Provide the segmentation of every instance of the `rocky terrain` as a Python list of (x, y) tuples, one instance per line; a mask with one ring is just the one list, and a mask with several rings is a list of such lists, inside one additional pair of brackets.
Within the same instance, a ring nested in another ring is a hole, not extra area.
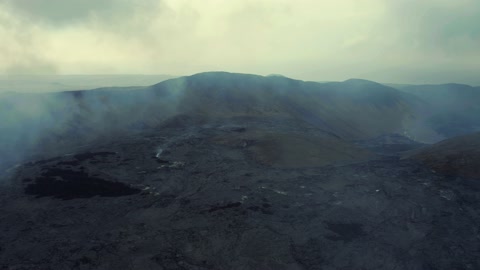
[[(414, 134), (420, 134), (432, 142), (448, 136), (435, 126), (425, 125), (433, 114), (421, 114), (423, 106), (431, 106), (430, 101), (408, 92), (361, 80), (322, 84), (297, 81), (282, 77), (265, 77), (239, 74), (208, 73), (164, 82), (148, 88), (129, 91), (100, 90), (57, 94), (36, 99), (17, 96), (2, 100), (4, 106), (10, 105), (10, 114), (5, 114), (3, 160), (0, 202), (0, 269), (326, 269), (480, 269), (480, 181), (476, 172), (478, 133), (430, 145), (415, 140)], [(442, 170), (437, 167), (448, 156), (456, 170)], [(36, 104), (27, 111), (13, 105)], [(462, 127), (470, 133), (476, 128), (474, 124)], [(32, 123), (29, 133), (21, 133)]]

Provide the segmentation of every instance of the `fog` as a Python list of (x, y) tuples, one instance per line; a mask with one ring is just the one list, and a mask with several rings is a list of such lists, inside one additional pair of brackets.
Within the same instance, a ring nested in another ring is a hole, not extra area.
[(78, 75), (57, 75), (59, 74), (49, 75), (44, 74), (42, 75), (36, 74), (38, 75), (0, 75), (0, 93), (13, 92), (23, 92), (30, 93), (67, 91), (76, 90), (87, 90), (112, 86), (133, 88), (139, 86), (147, 86), (155, 84), (170, 78), (173, 76), (163, 75)]

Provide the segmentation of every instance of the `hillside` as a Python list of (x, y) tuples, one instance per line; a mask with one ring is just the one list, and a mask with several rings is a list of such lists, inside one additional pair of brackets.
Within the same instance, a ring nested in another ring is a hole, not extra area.
[(7, 152), (9, 160), (15, 160), (38, 153), (46, 154), (45, 149), (66, 149), (104, 138), (160, 128), (162, 122), (176, 115), (188, 115), (203, 119), (207, 122), (222, 119), (226, 121), (233, 117), (276, 118), (292, 121), (299, 125), (311, 126), (336, 135), (346, 140), (363, 139), (387, 133), (398, 133), (404, 130), (404, 123), (410, 121), (412, 114), (404, 95), (400, 91), (367, 81), (350, 81), (325, 84), (299, 81), (283, 77), (265, 77), (254, 75), (219, 72), (210, 72), (165, 81), (150, 87), (130, 89), (104, 88), (95, 90), (37, 94), (10, 94), (1, 100), (0, 114), (3, 122), (0, 148)]
[(471, 178), (480, 180), (480, 133), (475, 133), (467, 135), (455, 137), (418, 150), (408, 154), (407, 156), (413, 159), (421, 162), (427, 166), (440, 173), (452, 177), (461, 176), (467, 178)]
[(168, 119), (177, 115), (186, 115), (200, 119), (206, 123), (221, 119), (225, 122), (234, 117), (250, 117), (262, 119), (274, 118), (292, 122), (296, 125), (313, 127), (335, 135), (346, 141), (371, 139), (386, 134), (401, 134), (419, 142), (430, 143), (457, 135), (475, 131), (480, 125), (476, 116), (480, 113), (476, 88), (462, 85), (418, 86), (409, 86), (399, 90), (366, 80), (353, 79), (342, 82), (321, 83), (300, 81), (281, 76), (263, 76), (222, 72), (208, 72), (168, 80), (149, 87), (100, 88), (94, 90), (31, 94), (9, 93), (0, 98), (0, 119), (3, 123), (0, 138), (0, 149), (9, 155), (1, 162), (11, 164), (24, 158), (47, 154), (54, 149), (53, 154), (67, 151), (73, 146), (83, 145), (97, 140), (139, 132), (156, 130)]

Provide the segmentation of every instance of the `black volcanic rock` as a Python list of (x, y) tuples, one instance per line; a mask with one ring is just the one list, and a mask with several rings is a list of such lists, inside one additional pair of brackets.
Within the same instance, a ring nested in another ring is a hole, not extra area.
[(91, 176), (83, 171), (78, 171), (53, 168), (46, 168), (41, 175), (36, 178), (33, 182), (28, 184), (25, 188), (25, 193), (29, 195), (34, 195), (37, 197), (44, 197), (49, 196), (65, 200), (81, 198), (90, 198), (94, 196), (113, 197), (132, 195), (140, 192), (141, 191), (123, 183), (104, 180), (98, 177)]
[[(13, 178), (10, 186), (0, 190), (2, 243), (9, 247), (0, 250), (0, 267), (27, 269), (122, 269), (126, 264), (132, 269), (386, 269), (423, 269), (427, 267), (444, 270), (454, 267), (478, 268), (479, 242), (472, 234), (480, 222), (479, 182), (453, 181), (412, 160), (389, 156), (375, 155), (366, 160), (356, 155), (357, 147), (318, 128), (296, 125), (283, 119), (267, 118), (229, 118), (205, 124), (165, 127), (157, 131), (110, 139), (102, 144), (90, 145), (70, 154), (21, 166)], [(373, 141), (381, 144), (416, 144), (401, 135), (385, 135)], [(345, 163), (333, 163), (335, 157), (344, 156), (353, 159)], [(238, 132), (224, 127), (246, 127), (246, 131)], [(317, 156), (328, 162), (313, 162)], [(243, 146), (246, 139), (256, 139)]]

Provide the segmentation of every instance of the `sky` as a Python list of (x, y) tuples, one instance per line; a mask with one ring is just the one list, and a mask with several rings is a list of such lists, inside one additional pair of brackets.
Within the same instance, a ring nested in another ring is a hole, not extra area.
[(186, 75), (207, 71), (226, 71), (265, 75), (280, 74), (297, 79), (321, 81), (338, 81), (350, 78), (361, 78), (390, 83), (440, 83), (455, 82), (480, 86), (480, 0), (222, 0), (0, 0), (0, 75), (39, 74), (153, 74)]

